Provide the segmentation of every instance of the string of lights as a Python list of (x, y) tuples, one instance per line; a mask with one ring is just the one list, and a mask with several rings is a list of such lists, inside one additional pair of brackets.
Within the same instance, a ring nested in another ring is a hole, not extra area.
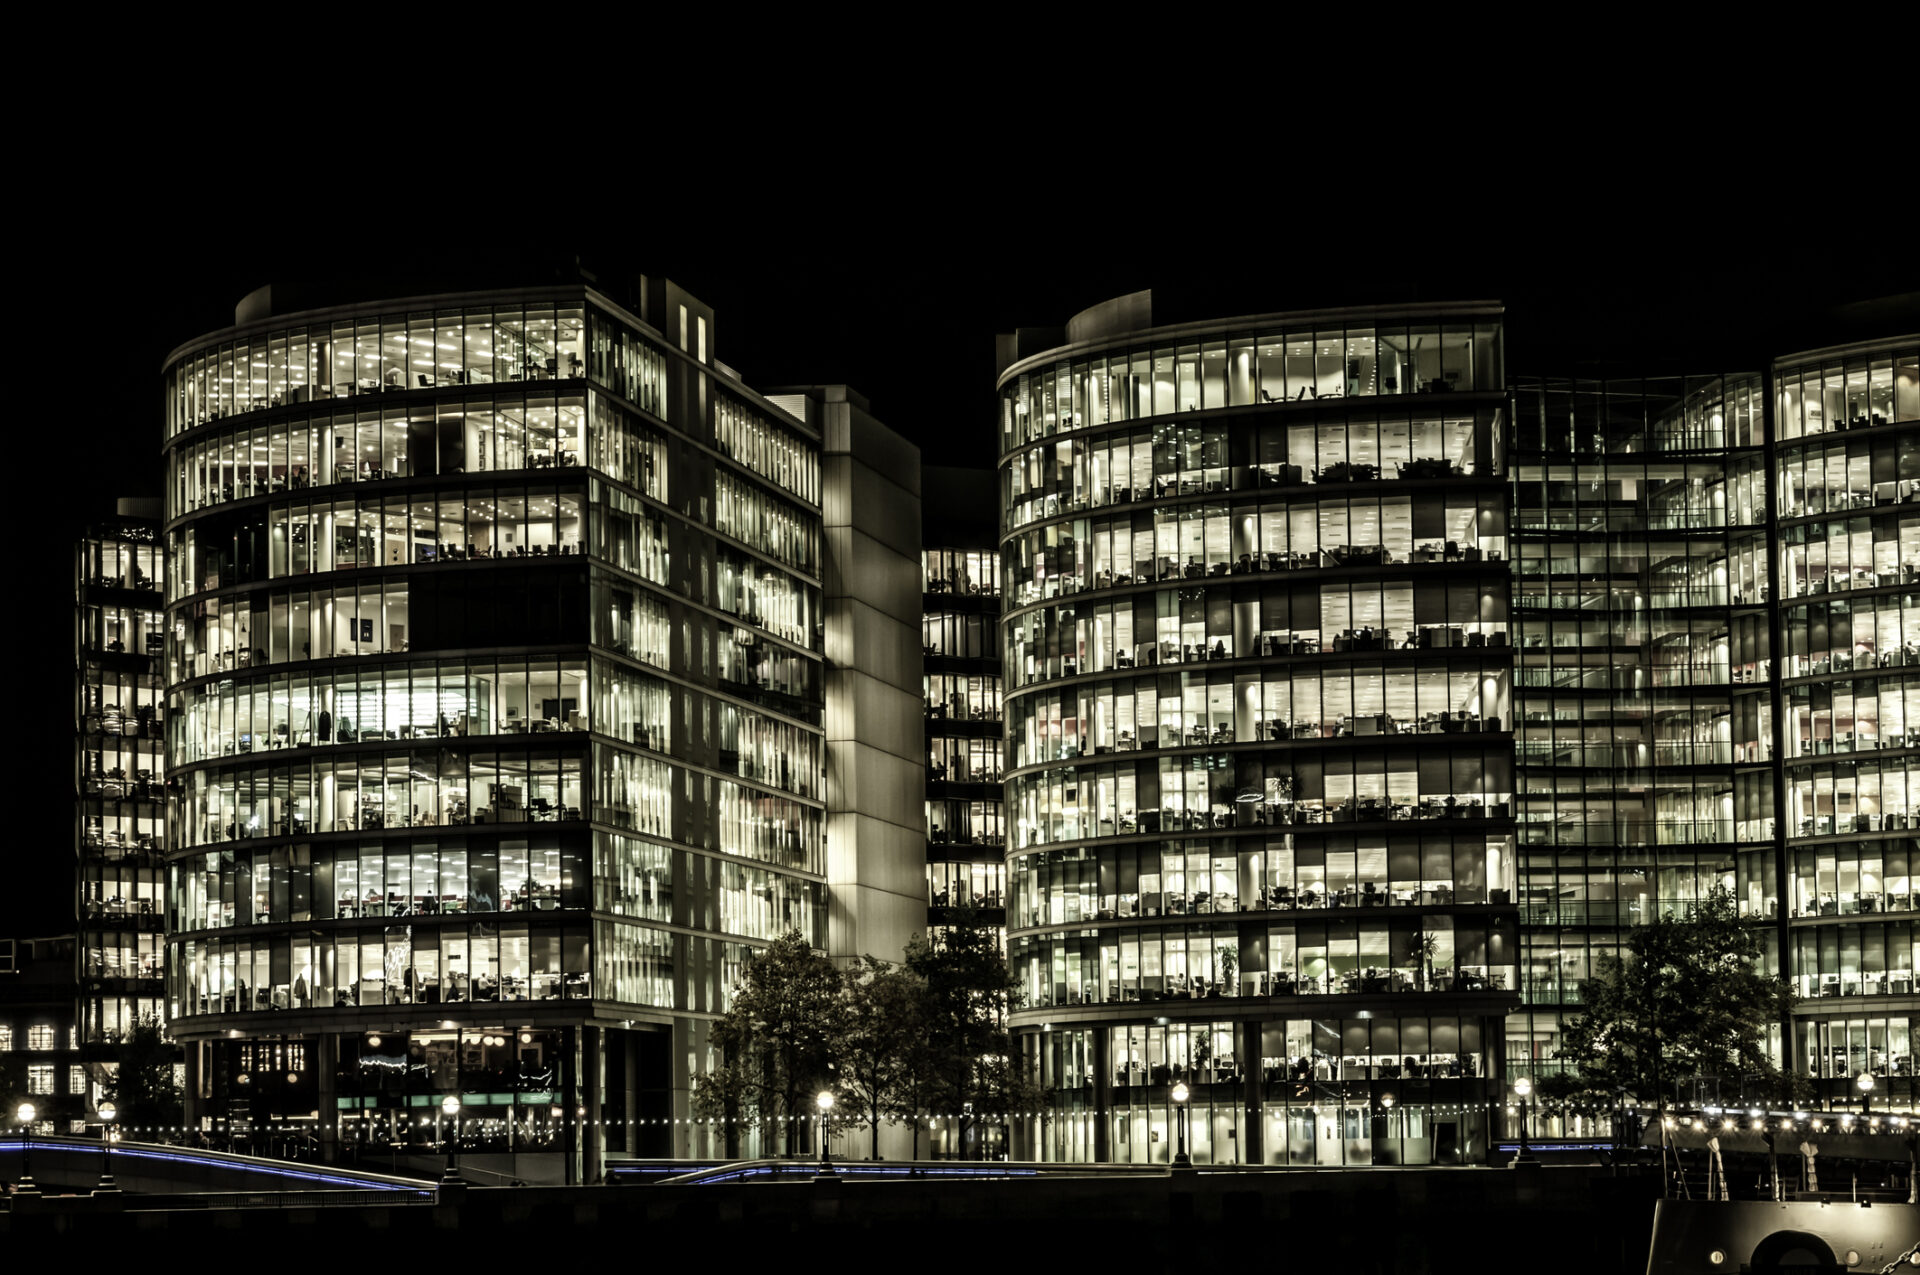
[[(1823, 1113), (1702, 1108), (1698, 1113), (1663, 1113), (1655, 1107), (1593, 1108), (1594, 1114), (1618, 1115), (1624, 1112), (1642, 1119), (1660, 1119), (1670, 1132), (1739, 1131), (1898, 1133), (1917, 1127), (1920, 1117), (1893, 1114), (1861, 1118), (1851, 1113)], [(778, 1117), (590, 1118), (549, 1109), (543, 1121), (537, 1114), (524, 1117), (462, 1117), (463, 1128), (489, 1130), (507, 1126), (600, 1128), (760, 1126), (777, 1121)], [(162, 1136), (210, 1132), (312, 1132), (314, 1122), (252, 1122), (212, 1117), (203, 1130), (177, 1126), (119, 1126), (121, 1138), (141, 1133)], [(950, 1113), (882, 1116), (889, 1123), (941, 1124), (948, 1121), (982, 1123), (1017, 1120), (1090, 1118), (1093, 1112), (1039, 1110), (993, 1115)], [(1348, 1113), (1408, 1111), (1406, 1103), (1377, 1101), (1311, 1105), (1288, 1108), (1317, 1116)], [(1484, 1105), (1438, 1104), (1414, 1109), (1437, 1116), (1483, 1113)], [(378, 1140), (380, 1130), (356, 1122), (343, 1125), (343, 1133), (353, 1140)], [(435, 1117), (421, 1116), (416, 1122), (423, 1127), (433, 1124)], [(1518, 1106), (1508, 1105), (1505, 1112), (1518, 1115)], [(847, 1125), (864, 1122), (836, 1120), (834, 1124)]]

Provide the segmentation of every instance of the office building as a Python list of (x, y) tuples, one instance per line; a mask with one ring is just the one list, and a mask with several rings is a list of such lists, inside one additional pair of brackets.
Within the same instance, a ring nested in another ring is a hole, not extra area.
[[(1628, 931), (1724, 887), (1766, 928), (1767, 962), (1802, 998), (1770, 1035), (1778, 1061), (1811, 1076), (1820, 1101), (1859, 1106), (1858, 1074), (1875, 1077), (1874, 1109), (1912, 1110), (1919, 1013), (1906, 685), (1920, 532), (1920, 336), (1755, 359), (1759, 371), (1601, 382), (1506, 376), (1500, 306), (1469, 304), (1283, 314), (1155, 327), (1147, 293), (1001, 338), (1000, 413), (1011, 949), (1026, 997), (1014, 1020), (1023, 1055), (1050, 1095), (1016, 1155), (1164, 1163), (1183, 1138), (1196, 1162), (1346, 1164), (1474, 1161), (1515, 1131), (1511, 1082), (1569, 1067), (1559, 1037), (1600, 957), (1620, 952)], [(1744, 1104), (1761, 1098), (1750, 1077), (1706, 1077), (1670, 1099)], [(1604, 1115), (1544, 1118), (1539, 1131), (1585, 1137), (1611, 1131)]]
[[(1818, 1104), (1859, 1105), (1858, 1075), (1876, 1077), (1875, 1107), (1912, 1110), (1920, 1001), (1915, 999), (1914, 764), (1904, 698), (1914, 660), (1920, 511), (1920, 339), (1911, 336), (1779, 357), (1757, 371), (1627, 381), (1516, 380), (1514, 460), (1519, 802), (1526, 1006), (1509, 1021), (1508, 1065), (1545, 1073), (1562, 1066), (1558, 1032), (1600, 956), (1620, 950), (1629, 927), (1678, 912), (1716, 886), (1733, 890), (1743, 914), (1768, 922), (1768, 960), (1801, 1000), (1770, 1036), (1775, 1061), (1811, 1077)], [(1682, 1087), (1670, 1099), (1744, 1106), (1767, 1097), (1745, 1077), (1723, 1076)], [(1576, 1136), (1595, 1123), (1575, 1117), (1558, 1125)]]
[(713, 311), (668, 281), (615, 288), (580, 282), (278, 312), (267, 289), (242, 301), (234, 327), (186, 343), (166, 359), (167, 992), (171, 1032), (188, 1046), (188, 1121), (197, 1128), (307, 1128), (323, 1156), (427, 1154), (457, 1133), (469, 1171), (531, 1181), (594, 1180), (608, 1155), (716, 1155), (726, 1139), (690, 1118), (689, 1087), (712, 1060), (706, 1032), (755, 946), (791, 928), (835, 955), (896, 953), (924, 924), (916, 454), (839, 385), (761, 395), (717, 359)]
[(76, 1016), (81, 999), (76, 957), (77, 942), (70, 917), (64, 917), (65, 933), (0, 936), (0, 1100), (6, 1104), (0, 1118), (8, 1132), (18, 1131), (18, 1103), (30, 1102), (35, 1108), (32, 1132), (40, 1134), (75, 1133), (86, 1129), (97, 1076), (84, 1062)]
[(999, 604), (1000, 590), (994, 471), (931, 467), (923, 469), (923, 647), (926, 664), (927, 830), (928, 928), (936, 936), (960, 917), (993, 929), (1004, 943), (1006, 866), (1002, 770)]
[[(995, 473), (991, 469), (928, 467), (922, 470), (923, 608), (927, 777), (925, 810), (927, 924), (929, 941), (938, 944), (957, 926), (988, 930), (1003, 952), (1006, 933), (1006, 850), (1001, 699), (1000, 590)], [(1006, 1128), (998, 1123), (972, 1124), (964, 1151), (959, 1123), (937, 1120), (928, 1126), (921, 1153), (937, 1158), (999, 1158), (1007, 1154)]]
[(1746, 883), (1742, 900), (1750, 913), (1785, 918), (1781, 963), (1798, 996), (1789, 1059), (1825, 1101), (1850, 1106), (1861, 1100), (1856, 1078), (1864, 1072), (1877, 1078), (1874, 1108), (1913, 1111), (1920, 1100), (1920, 1001), (1913, 978), (1920, 963), (1920, 901), (1913, 884), (1920, 867), (1920, 472), (1920, 334), (1816, 351), (1777, 360), (1767, 370), (1773, 486), (1772, 621), (1778, 642), (1775, 721), (1781, 734), (1775, 803), (1785, 847), (1785, 879), (1767, 881), (1763, 860), (1751, 875), (1778, 887), (1767, 892)]
[(119, 518), (92, 528), (79, 545), (77, 618), (80, 817), (78, 832), (78, 974), (84, 991), (77, 1021), (84, 1040), (98, 1044), (125, 1032), (141, 1019), (162, 1017), (162, 825), (164, 788), (162, 555), (158, 500), (122, 500)]
[(73, 655), (73, 843), (62, 869), (44, 874), (48, 887), (60, 890), (43, 922), (0, 939), (0, 1089), (34, 1102), (38, 1132), (84, 1132), (113, 1076), (115, 1040), (141, 1020), (162, 1017), (162, 650), (161, 559), (158, 500), (122, 499), (114, 517), (88, 527), (75, 548)]
[(1322, 1165), (1454, 1162), (1484, 1157), (1502, 1068), (1503, 1023), (1518, 1003), (1505, 412), (1499, 305), (1329, 311), (1155, 327), (1146, 293), (1084, 311), (1061, 332), (1023, 331), (1003, 341), (1000, 401), (1011, 957), (1026, 995), (1013, 1020), (1020, 1049), (1056, 1100), (1016, 1138), (1016, 1153), (1058, 1159), (1165, 1163), (1183, 1139), (1195, 1161)]

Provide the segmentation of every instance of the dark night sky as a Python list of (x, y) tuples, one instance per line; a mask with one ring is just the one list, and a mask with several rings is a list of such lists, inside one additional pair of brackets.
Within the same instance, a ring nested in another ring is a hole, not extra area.
[[(63, 177), (22, 270), (43, 276), (33, 294), (50, 312), (15, 319), (47, 340), (31, 391), (44, 400), (25, 455), (28, 498), (51, 509), (53, 525), (14, 532), (47, 552), (30, 554), (37, 597), (70, 597), (69, 543), (120, 494), (158, 493), (161, 360), (174, 345), (231, 323), (233, 303), (258, 284), (469, 273), (478, 285), (507, 281), (527, 257), (578, 255), (606, 274), (622, 268), (670, 277), (717, 310), (715, 353), (754, 386), (843, 381), (866, 393), (879, 417), (920, 444), (929, 463), (989, 460), (995, 332), (1063, 323), (1076, 310), (1125, 291), (1153, 287), (1160, 321), (1353, 303), (1493, 298), (1508, 303), (1508, 368), (1522, 372), (1700, 371), (1741, 365), (1825, 339), (1833, 306), (1920, 289), (1920, 266), (1890, 219), (1826, 203), (1783, 212), (1713, 184), (1692, 201), (1651, 172), (1630, 183), (1485, 172), (1274, 182), (1282, 173), (1254, 166), (1240, 189), (1219, 184), (1142, 200), (1114, 168), (1025, 166), (1017, 182), (994, 159), (936, 154), (911, 169), (788, 163), (681, 184), (668, 198), (623, 191), (603, 175), (583, 194), (562, 194), (567, 165), (482, 174), (369, 172), (365, 182), (312, 174), (292, 184), (160, 181), (159, 152), (129, 152)], [(57, 674), (41, 690), (59, 742), (69, 695)], [(45, 836), (64, 841), (70, 813), (57, 801), (45, 803)], [(16, 630), (63, 643), (64, 623)], [(1920, 327), (1909, 307), (1879, 327)]]
[[(540, 222), (539, 241), (469, 230), (433, 237), (438, 204), (384, 218), (390, 237), (334, 216), (234, 226), (184, 209), (131, 224), (109, 247), (64, 256), (56, 330), (85, 339), (59, 345), (88, 353), (81, 421), (90, 441), (78, 520), (108, 506), (113, 494), (156, 487), (160, 362), (175, 344), (231, 322), (233, 303), (259, 283), (326, 288), (365, 278), (368, 293), (400, 293), (417, 281), (469, 275), (482, 282), (523, 278), (529, 263), (577, 256), (604, 275), (623, 270), (667, 275), (717, 309), (716, 353), (756, 386), (843, 380), (868, 394), (877, 413), (941, 464), (983, 459), (992, 415), (992, 334), (1018, 326), (1056, 326), (1080, 308), (1124, 291), (1153, 287), (1160, 320), (1403, 300), (1499, 299), (1508, 303), (1509, 368), (1522, 372), (1710, 370), (1822, 339), (1833, 306), (1920, 288), (1920, 263), (1887, 255), (1888, 242), (1837, 216), (1821, 225), (1813, 215), (1734, 226), (1620, 200), (1577, 205), (1543, 193), (1538, 214), (1481, 203), (1485, 211), (1399, 215), (1353, 191), (1359, 212), (1318, 198), (1290, 214), (1271, 200), (1213, 198), (1191, 208), (1151, 207), (1089, 231), (1097, 207), (1061, 217), (962, 198), (933, 205), (923, 186), (920, 198), (850, 201), (846, 212), (785, 221), (777, 206), (733, 222), (706, 217), (594, 228), (585, 218)], [(60, 428), (40, 441), (66, 453), (72, 435)]]

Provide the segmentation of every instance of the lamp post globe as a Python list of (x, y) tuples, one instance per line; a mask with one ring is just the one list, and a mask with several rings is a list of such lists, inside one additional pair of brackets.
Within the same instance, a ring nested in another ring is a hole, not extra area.
[(99, 1102), (96, 1111), (102, 1125), (103, 1161), (102, 1174), (93, 1194), (115, 1194), (120, 1192), (111, 1172), (111, 1152), (118, 1112), (116, 1104), (110, 1100)]
[(1863, 1115), (1867, 1117), (1871, 1116), (1871, 1097), (1876, 1085), (1876, 1080), (1871, 1072), (1863, 1070), (1855, 1077), (1855, 1084), (1861, 1095), (1863, 1103)]
[(458, 1136), (458, 1120), (462, 1105), (459, 1095), (450, 1093), (443, 1097), (440, 1107), (443, 1116), (449, 1123), (446, 1133), (448, 1149), (447, 1161), (441, 1182), (442, 1186), (452, 1185), (459, 1186), (464, 1185), (457, 1168)]
[(1514, 1092), (1520, 1100), (1520, 1126), (1519, 1151), (1509, 1167), (1535, 1166), (1538, 1162), (1531, 1152), (1528, 1139), (1529, 1101), (1534, 1086), (1528, 1076), (1520, 1076), (1513, 1083)]
[(826, 1174), (832, 1172), (828, 1142), (828, 1118), (835, 1101), (834, 1094), (829, 1090), (821, 1090), (816, 1097), (816, 1106), (820, 1114), (820, 1133), (821, 1171)]
[(15, 1189), (15, 1195), (40, 1195), (39, 1190), (33, 1181), (30, 1170), (30, 1145), (32, 1126), (38, 1110), (32, 1102), (23, 1102), (18, 1105), (15, 1114), (22, 1131), (22, 1171), (20, 1180)]
[(1171, 1098), (1176, 1108), (1177, 1132), (1177, 1152), (1172, 1163), (1175, 1168), (1191, 1168), (1191, 1160), (1187, 1150), (1187, 1105), (1191, 1093), (1185, 1081), (1176, 1082), (1171, 1092)]

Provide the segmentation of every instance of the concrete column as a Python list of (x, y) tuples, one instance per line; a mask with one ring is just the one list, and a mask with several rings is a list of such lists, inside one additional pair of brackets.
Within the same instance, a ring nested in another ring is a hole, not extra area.
[(564, 1165), (563, 1182), (569, 1186), (582, 1184), (581, 1168), (582, 1149), (586, 1141), (585, 1131), (580, 1121), (580, 1111), (584, 1104), (583, 1068), (582, 1064), (584, 1028), (566, 1029), (565, 1065), (560, 1079), (559, 1100), (564, 1116), (562, 1144)]
[[(1490, 1075), (1482, 1082), (1486, 1103), (1486, 1131), (1478, 1163), (1492, 1163), (1494, 1145), (1518, 1131), (1509, 1129), (1505, 1108), (1505, 1091), (1508, 1080), (1504, 1018), (1490, 1016), (1484, 1020), (1483, 1036), (1491, 1064)], [(1468, 1163), (1477, 1162), (1469, 1158)]]
[(581, 1079), (585, 1097), (586, 1122), (582, 1130), (583, 1162), (582, 1182), (590, 1184), (598, 1182), (604, 1170), (605, 1132), (600, 1123), (602, 1116), (602, 1089), (606, 1072), (604, 1056), (606, 1033), (601, 1027), (588, 1025), (581, 1028)]
[(315, 1048), (317, 1133), (323, 1163), (335, 1163), (338, 1157), (338, 1107), (337, 1100), (338, 1036), (324, 1031), (317, 1036)]
[(1095, 1027), (1094, 1032), (1095, 1083), (1094, 1088), (1094, 1138), (1094, 1161), (1104, 1163), (1111, 1160), (1111, 1147), (1109, 1114), (1112, 1103), (1111, 1091), (1114, 1078), (1114, 1064), (1112, 1056), (1110, 1031), (1104, 1027)]
[(635, 1054), (633, 1032), (626, 1030), (608, 1032), (609, 1053), (606, 1065), (609, 1086), (618, 1086), (621, 1094), (620, 1108), (624, 1113), (625, 1126), (622, 1130), (620, 1144), (625, 1155), (635, 1155), (636, 1137), (634, 1121), (638, 1118), (638, 1102)]
[[(910, 938), (925, 932), (925, 743), (923, 697), (920, 459), (918, 450), (872, 416), (864, 399), (844, 386), (823, 386), (806, 391), (821, 430), (823, 540), (828, 915), (825, 945), (829, 955), (844, 963), (866, 954), (898, 962)], [(891, 1159), (910, 1155), (910, 1131), (889, 1125), (881, 1133), (880, 1154)]]
[(1243, 1100), (1243, 1116), (1240, 1140), (1241, 1163), (1250, 1165), (1263, 1163), (1264, 1153), (1264, 1125), (1261, 1035), (1262, 1023), (1255, 1021), (1240, 1024), (1238, 1069), (1242, 1078)]
[(199, 1129), (202, 1116), (206, 1114), (206, 1101), (202, 1096), (207, 1067), (206, 1052), (209, 1047), (205, 1041), (197, 1041), (189, 1044), (184, 1050), (186, 1071), (183, 1099), (183, 1121), (187, 1129), (194, 1132)]
[[(707, 1040), (703, 1026), (684, 1018), (676, 1018), (671, 1028), (671, 1042), (666, 1052), (666, 1093), (664, 1102), (658, 1103), (657, 1112), (650, 1110), (645, 1115), (655, 1119), (684, 1120), (690, 1115), (692, 1086), (695, 1078), (691, 1065), (693, 1058), (704, 1056)], [(674, 1131), (688, 1131), (685, 1124), (667, 1124), (664, 1135), (657, 1128), (649, 1129), (649, 1141), (665, 1149), (658, 1153), (670, 1157), (691, 1156), (692, 1139), (673, 1137)]]
[(827, 871), (830, 889), (827, 952), (842, 961), (866, 954), (899, 961), (908, 939), (925, 928), (925, 759), (921, 593), (919, 452), (869, 414), (865, 400), (844, 386), (824, 386), (807, 392), (819, 409), (822, 437), (825, 610), (827, 777)]

